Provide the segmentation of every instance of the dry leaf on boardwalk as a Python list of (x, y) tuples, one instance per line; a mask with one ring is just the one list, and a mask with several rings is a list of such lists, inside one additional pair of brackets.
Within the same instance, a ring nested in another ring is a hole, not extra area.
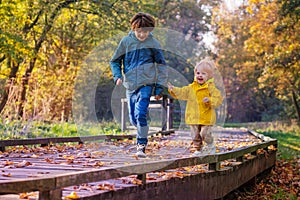
[(18, 168), (22, 168), (33, 164), (25, 160), (24, 160), (21, 162), (16, 164), (15, 167)]
[(30, 197), (32, 197), (36, 199), (37, 199), (38, 195), (38, 193), (36, 192), (29, 192), (27, 193), (23, 193), (19, 194), (19, 199), (30, 199)]
[(11, 177), (12, 176), (11, 173), (6, 173), (8, 174), (2, 174), (3, 177)]
[(104, 183), (102, 184), (97, 185), (96, 189), (99, 190), (107, 190), (114, 191), (115, 189), (115, 185), (114, 184)]
[(80, 195), (79, 197), (75, 191), (74, 191), (72, 192), (70, 193), (72, 194), (65, 196), (64, 200), (65, 199), (79, 199), (80, 197)]

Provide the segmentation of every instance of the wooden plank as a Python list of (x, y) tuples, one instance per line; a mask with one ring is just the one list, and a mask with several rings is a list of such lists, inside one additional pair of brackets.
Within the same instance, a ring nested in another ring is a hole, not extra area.
[(24, 139), (8, 140), (0, 140), (0, 146), (2, 147), (9, 146), (26, 145), (43, 144), (49, 144), (49, 139), (47, 138), (38, 138), (34, 139)]
[(6, 181), (8, 180), (1, 181), (1, 184), (0, 193), (11, 193), (11, 194), (24, 192), (39, 191), (46, 191), (55, 190), (56, 188), (56, 184), (55, 177), (47, 176), (49, 177), (44, 176), (43, 178), (33, 178), (19, 179), (12, 181)]
[(67, 137), (47, 138), (39, 138), (27, 139), (7, 140), (0, 140), (0, 145), (1, 147), (6, 146), (28, 145), (41, 144), (59, 143), (74, 142), (94, 141), (100, 140), (113, 139), (127, 139), (135, 137), (134, 135), (99, 135), (97, 136), (85, 136)]

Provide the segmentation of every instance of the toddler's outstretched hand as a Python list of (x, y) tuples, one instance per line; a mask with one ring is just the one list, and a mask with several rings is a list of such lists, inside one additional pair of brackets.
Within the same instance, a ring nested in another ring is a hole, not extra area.
[(167, 84), (168, 86), (168, 88), (171, 92), (173, 90), (174, 86), (169, 82)]

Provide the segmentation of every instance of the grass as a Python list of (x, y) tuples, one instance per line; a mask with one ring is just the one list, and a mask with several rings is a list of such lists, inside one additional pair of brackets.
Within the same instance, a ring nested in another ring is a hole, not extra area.
[(121, 130), (119, 126), (116, 122), (87, 123), (82, 124), (68, 123), (67, 122), (61, 123), (55, 123), (33, 122), (23, 122), (15, 120), (17, 121), (5, 122), (0, 122), (0, 139), (4, 140), (7, 139), (18, 139), (35, 138), (58, 137), (68, 137), (81, 136), (104, 135), (118, 135), (122, 134)]

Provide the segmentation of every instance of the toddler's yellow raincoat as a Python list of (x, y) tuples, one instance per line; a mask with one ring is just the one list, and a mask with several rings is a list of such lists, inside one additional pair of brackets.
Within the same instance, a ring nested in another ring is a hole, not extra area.
[[(220, 92), (216, 87), (214, 83), (214, 79), (209, 79), (207, 82), (201, 85), (196, 81), (188, 85), (181, 88), (177, 87), (173, 87), (172, 91), (168, 90), (172, 97), (181, 100), (186, 100), (187, 102), (185, 116), (185, 120), (186, 124), (214, 125), (216, 121), (216, 115), (215, 108), (222, 104), (223, 98)], [(204, 97), (209, 97), (209, 102), (204, 104), (203, 99)]]

